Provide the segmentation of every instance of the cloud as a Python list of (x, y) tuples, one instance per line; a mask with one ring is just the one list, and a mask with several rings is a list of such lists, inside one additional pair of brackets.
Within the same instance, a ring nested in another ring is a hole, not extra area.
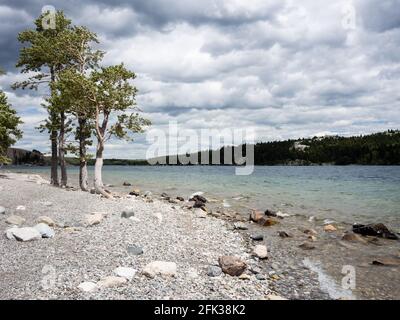
[[(270, 140), (303, 137), (324, 133), (345, 135), (367, 133), (400, 127), (400, 55), (399, 0), (344, 0), (325, 2), (309, 0), (235, 1), (216, 0), (194, 1), (151, 0), (145, 1), (82, 0), (78, 1), (53, 1), (54, 7), (64, 10), (74, 23), (86, 25), (100, 36), (102, 49), (107, 51), (104, 64), (113, 64), (123, 62), (138, 74), (135, 84), (139, 88), (138, 105), (153, 122), (153, 128), (166, 130), (169, 121), (177, 121), (181, 129), (222, 128), (254, 128), (257, 140)], [(18, 52), (17, 33), (30, 25), (47, 1), (4, 0), (0, 6), (1, 46), (10, 49), (0, 52), (0, 65), (10, 71), (0, 79), (0, 85), (25, 121), (24, 129), (27, 133), (19, 145), (49, 151), (48, 137), (32, 129), (37, 122), (46, 117), (45, 110), (40, 106), (41, 98), (46, 92), (45, 87), (37, 91), (10, 91), (10, 84), (24, 77), (14, 67)], [(113, 140), (106, 152), (106, 157), (144, 157), (148, 144), (142, 134), (134, 144)]]

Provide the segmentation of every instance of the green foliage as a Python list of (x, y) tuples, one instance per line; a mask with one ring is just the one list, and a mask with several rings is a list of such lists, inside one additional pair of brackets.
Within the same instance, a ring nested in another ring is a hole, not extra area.
[(22, 137), (22, 131), (18, 129), (18, 125), (22, 123), (20, 119), (17, 115), (15, 109), (14, 111), (9, 103), (8, 104), (7, 98), (4, 92), (0, 91), (0, 164), (9, 163), (9, 160), (6, 156), (8, 147), (14, 144), (16, 141)]

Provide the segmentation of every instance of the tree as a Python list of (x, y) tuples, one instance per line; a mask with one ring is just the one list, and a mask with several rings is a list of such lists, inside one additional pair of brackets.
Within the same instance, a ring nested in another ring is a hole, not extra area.
[(89, 78), (82, 78), (81, 88), (86, 94), (88, 100), (93, 109), (94, 119), (94, 132), (97, 140), (94, 183), (96, 191), (107, 197), (112, 196), (104, 190), (102, 178), (103, 156), (105, 144), (110, 138), (115, 137), (121, 139), (132, 140), (130, 133), (136, 133), (143, 132), (145, 127), (152, 123), (148, 120), (141, 117), (137, 111), (140, 111), (136, 105), (135, 97), (137, 93), (137, 89), (130, 82), (136, 78), (134, 72), (127, 70), (123, 64), (113, 66), (105, 67), (92, 73)]
[(51, 103), (65, 108), (70, 113), (74, 116), (78, 123), (75, 132), (75, 137), (79, 144), (77, 149), (73, 145), (69, 145), (68, 149), (79, 156), (80, 171), (79, 172), (79, 183), (82, 190), (88, 191), (88, 183), (87, 162), (88, 158), (87, 151), (87, 146), (91, 145), (91, 134), (93, 111), (86, 98), (82, 88), (82, 82), (98, 64), (104, 54), (101, 50), (92, 50), (91, 43), (98, 43), (96, 34), (91, 32), (85, 27), (74, 26), (68, 36), (68, 41), (69, 45), (64, 49), (71, 60), (69, 68), (60, 73), (58, 81), (52, 84), (54, 94)]
[[(4, 92), (0, 90), (0, 164), (5, 164), (10, 162), (10, 159), (7, 158), (7, 149), (22, 137), (22, 131), (18, 129), (18, 125), (22, 123), (20, 119), (17, 115), (15, 110), (13, 110), (11, 106), (8, 102), (7, 98)], [(0, 69), (0, 75), (2, 72)]]
[[(69, 45), (69, 35), (71, 31), (71, 21), (65, 17), (64, 12), (58, 11), (55, 16), (55, 29), (47, 29), (43, 28), (42, 21), (46, 18), (46, 14), (41, 15), (35, 22), (36, 28), (31, 30), (25, 30), (18, 35), (18, 40), (25, 46), (20, 49), (19, 59), (16, 66), (22, 68), (21, 72), (29, 74), (34, 73), (28, 79), (22, 82), (18, 82), (13, 85), (13, 89), (22, 88), (37, 89), (40, 84), (50, 84), (57, 81), (59, 73), (69, 66), (71, 60), (65, 48)], [(49, 116), (45, 125), (50, 134), (52, 159), (51, 160), (51, 183), (59, 186), (57, 166), (58, 168), (58, 159), (60, 156), (61, 178), (61, 185), (66, 185), (67, 181), (66, 165), (64, 157), (65, 155), (65, 112), (64, 108), (58, 109), (53, 106), (49, 105), (48, 110)]]

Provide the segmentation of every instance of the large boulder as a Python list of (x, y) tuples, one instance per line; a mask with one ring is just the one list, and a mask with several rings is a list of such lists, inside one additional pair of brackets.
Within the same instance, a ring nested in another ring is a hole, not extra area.
[(30, 241), (37, 240), (41, 238), (42, 238), (42, 236), (39, 231), (34, 228), (29, 227), (26, 227), (22, 228), (14, 228), (12, 231), (13, 236), (19, 241), (25, 242)]
[(384, 238), (393, 240), (397, 240), (399, 239), (397, 235), (393, 232), (390, 231), (385, 225), (381, 223), (376, 223), (378, 224), (367, 224), (369, 225), (355, 224), (353, 226), (353, 232), (359, 234), (366, 236), (376, 236)]
[(234, 256), (221, 256), (218, 261), (221, 268), (223, 272), (232, 276), (239, 276), (246, 270), (247, 266), (247, 264), (239, 258)]
[(158, 261), (154, 261), (146, 265), (142, 272), (144, 275), (150, 278), (154, 278), (157, 275), (163, 276), (172, 277), (176, 276), (177, 272), (177, 267), (175, 263), (174, 262)]

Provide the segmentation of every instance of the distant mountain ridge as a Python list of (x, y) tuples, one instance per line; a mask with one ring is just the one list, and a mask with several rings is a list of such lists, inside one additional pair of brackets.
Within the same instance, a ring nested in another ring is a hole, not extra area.
[[(333, 136), (306, 138), (302, 139), (256, 143), (254, 146), (254, 165), (349, 165), (353, 164), (360, 165), (400, 165), (400, 130), (390, 130), (388, 131), (368, 135), (364, 135), (349, 137)], [(15, 148), (9, 148), (7, 154), (12, 160), (14, 164), (24, 164), (49, 165), (49, 158), (36, 150), (31, 151)], [(224, 152), (233, 152), (233, 148), (242, 148), (244, 156), (246, 144), (231, 148), (224, 147), (218, 150), (210, 150), (200, 151), (192, 155), (197, 156), (199, 164), (202, 158), (209, 158), (209, 163), (212, 163), (212, 153), (219, 152), (221, 161), (224, 159)], [(145, 159), (104, 159), (104, 165), (150, 165)], [(174, 164), (175, 155), (166, 157), (166, 165), (182, 165), (180, 163)], [(77, 158), (70, 157), (66, 159), (69, 165), (78, 165), (79, 162)], [(90, 159), (87, 164), (94, 165), (94, 159)]]

